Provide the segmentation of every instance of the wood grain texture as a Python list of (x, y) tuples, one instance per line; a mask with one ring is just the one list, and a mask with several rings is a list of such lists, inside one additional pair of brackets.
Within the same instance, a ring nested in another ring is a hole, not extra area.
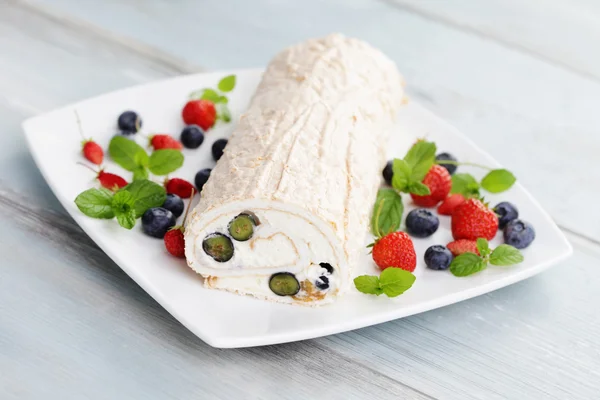
[[(0, 0), (0, 223), (0, 250), (3, 254), (0, 275), (0, 399), (260, 398), (265, 399), (325, 398), (332, 399), (394, 398), (479, 399), (590, 399), (600, 397), (600, 321), (597, 314), (600, 250), (595, 210), (583, 216), (577, 207), (582, 196), (598, 196), (599, 189), (582, 181), (581, 189), (564, 194), (553, 182), (566, 182), (578, 174), (598, 181), (595, 154), (600, 138), (594, 132), (599, 117), (590, 107), (600, 99), (600, 88), (596, 82), (559, 66), (387, 4), (364, 0), (316, 2), (207, 2), (178, 1), (176, 8), (169, 1), (88, 1), (56, 0), (42, 5)], [(263, 65), (281, 46), (332, 30), (339, 30), (370, 40), (396, 59), (411, 85), (412, 94), (465, 132), (514, 171), (564, 226), (574, 231), (575, 257), (542, 275), (492, 293), (445, 308), (353, 332), (298, 343), (239, 350), (219, 350), (208, 347), (178, 323), (104, 255), (66, 215), (42, 179), (26, 149), (19, 125), (23, 118), (95, 94), (196, 69), (200, 65), (211, 68)], [(561, 162), (571, 167), (563, 173), (554, 167)]]

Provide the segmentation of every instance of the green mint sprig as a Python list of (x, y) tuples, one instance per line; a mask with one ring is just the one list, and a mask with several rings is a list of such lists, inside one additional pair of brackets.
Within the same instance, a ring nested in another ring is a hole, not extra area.
[(371, 231), (376, 237), (380, 238), (390, 233), (398, 230), (400, 226), (403, 214), (404, 208), (401, 195), (393, 189), (387, 188), (383, 188), (378, 191), (376, 201), (373, 209), (371, 221)]
[(517, 264), (523, 261), (524, 257), (519, 250), (512, 246), (504, 244), (500, 245), (493, 250), (489, 246), (489, 242), (483, 238), (477, 238), (477, 248), (480, 255), (470, 252), (464, 253), (453, 259), (450, 265), (450, 270), (453, 275), (460, 277), (465, 277), (484, 270), (490, 264), (498, 266), (507, 266)]
[(423, 180), (435, 162), (436, 143), (419, 140), (409, 150), (403, 159), (393, 159), (393, 170), (392, 187), (401, 192), (412, 193), (418, 195), (426, 195), (430, 194), (430, 189), (421, 182)]
[(184, 156), (180, 151), (172, 149), (163, 149), (155, 151), (149, 156), (141, 146), (134, 142), (121, 136), (114, 136), (109, 143), (109, 153), (111, 158), (124, 169), (133, 172), (133, 180), (147, 179), (150, 172), (155, 175), (163, 176), (173, 172), (181, 167), (184, 161)]
[(81, 212), (87, 216), (94, 218), (105, 219), (111, 219), (116, 217), (119, 224), (126, 229), (132, 229), (136, 222), (136, 218), (141, 217), (146, 210), (153, 207), (158, 207), (162, 205), (166, 198), (166, 192), (164, 187), (151, 181), (143, 179), (135, 181), (126, 186), (114, 193), (104, 188), (98, 189), (92, 188), (81, 193), (75, 198), (75, 203)]
[(229, 98), (224, 94), (230, 92), (235, 88), (236, 82), (236, 75), (230, 75), (221, 79), (218, 83), (217, 90), (210, 88), (206, 88), (194, 91), (190, 95), (190, 99), (194, 100), (199, 99), (208, 100), (215, 104), (217, 111), (217, 119), (226, 122), (226, 123), (231, 121), (231, 114), (228, 105)]
[(411, 273), (400, 268), (389, 267), (382, 271), (379, 277), (370, 275), (365, 275), (359, 276), (354, 279), (354, 283), (357, 290), (366, 294), (372, 294), (377, 296), (384, 294), (390, 298), (397, 297), (412, 287), (416, 279), (416, 277)]

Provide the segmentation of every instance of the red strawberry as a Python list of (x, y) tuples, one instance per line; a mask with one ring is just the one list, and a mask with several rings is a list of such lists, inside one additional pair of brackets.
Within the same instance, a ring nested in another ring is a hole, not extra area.
[(479, 254), (475, 240), (460, 239), (449, 243), (446, 246), (455, 257), (459, 255), (467, 252), (471, 252), (479, 255)]
[(127, 185), (127, 181), (123, 178), (115, 174), (105, 172), (101, 169), (98, 173), (97, 177), (102, 187), (106, 188), (110, 190), (115, 191)]
[(408, 271), (413, 272), (416, 266), (416, 255), (413, 243), (409, 236), (404, 232), (393, 232), (377, 240), (373, 248), (372, 253), (373, 260), (381, 270), (391, 267), (397, 267)]
[(483, 238), (490, 240), (494, 238), (497, 232), (499, 222), (496, 214), (478, 199), (470, 198), (456, 208), (452, 214), (451, 223), (452, 234), (455, 240), (464, 239), (476, 240), (478, 238)]
[(179, 258), (185, 258), (185, 244), (183, 231), (183, 227), (179, 226), (174, 228), (165, 233), (164, 240), (165, 246), (168, 252), (172, 255)]
[(92, 140), (83, 141), (82, 152), (85, 158), (89, 161), (97, 165), (102, 165), (104, 153), (102, 147)]
[(452, 184), (451, 177), (447, 170), (443, 167), (439, 165), (433, 165), (423, 180), (422, 183), (429, 187), (431, 193), (429, 195), (421, 196), (410, 194), (415, 204), (421, 207), (433, 207), (446, 198), (450, 192)]
[(171, 136), (166, 134), (158, 134), (150, 137), (150, 144), (155, 150), (166, 149), (171, 149), (180, 150), (183, 148), (182, 144)]
[(165, 181), (166, 192), (170, 194), (174, 194), (182, 198), (187, 198), (191, 197), (195, 190), (195, 187), (189, 182), (183, 179), (177, 178), (172, 178)]
[(182, 111), (182, 117), (184, 122), (188, 125), (196, 124), (201, 127), (205, 131), (209, 129), (215, 124), (217, 113), (214, 103), (208, 100), (192, 100), (187, 102)]
[(443, 215), (452, 215), (454, 209), (466, 201), (465, 197), (461, 194), (457, 194), (453, 194), (449, 196), (438, 206), (437, 210), (438, 214)]

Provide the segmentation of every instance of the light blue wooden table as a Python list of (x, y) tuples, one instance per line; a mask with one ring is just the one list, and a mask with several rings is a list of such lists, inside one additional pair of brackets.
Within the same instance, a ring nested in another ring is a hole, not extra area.
[[(0, 347), (0, 399), (362, 399), (371, 398), (458, 399), (599, 399), (600, 387), (600, 208), (594, 205), (600, 196), (600, 4), (595, 0), (366, 0), (296, 1), (42, 0), (22, 1), (0, 0)], [(27, 151), (19, 124), (26, 118), (87, 97), (131, 85), (202, 70), (264, 66), (280, 48), (303, 39), (337, 31), (368, 40), (391, 56), (406, 76), (411, 96), (454, 124), (516, 174), (557, 221), (575, 247), (574, 257), (541, 275), (484, 296), (416, 316), (329, 337), (290, 344), (238, 350), (216, 350), (204, 344), (153, 301), (82, 233), (54, 198)]]

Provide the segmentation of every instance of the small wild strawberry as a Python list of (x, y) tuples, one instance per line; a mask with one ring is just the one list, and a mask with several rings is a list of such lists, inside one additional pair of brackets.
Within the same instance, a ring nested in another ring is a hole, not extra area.
[[(188, 204), (184, 218), (182, 224), (174, 227), (167, 231), (164, 238), (165, 247), (170, 254), (178, 258), (185, 258), (185, 243), (184, 236), (185, 228), (184, 228), (187, 217), (191, 204), (191, 199)], [(193, 197), (195, 190), (192, 187), (192, 192), (190, 197)]]
[(205, 132), (215, 124), (217, 116), (217, 112), (214, 103), (208, 100), (201, 99), (199, 100), (191, 100), (187, 102), (182, 111), (182, 118), (186, 125), (190, 125), (194, 124), (200, 126)]
[(98, 165), (102, 165), (104, 153), (102, 147), (90, 138), (89, 140), (84, 136), (80, 119), (78, 112), (74, 111), (80, 135), (85, 139), (82, 142), (82, 153), (86, 159), (94, 164)]
[(102, 169), (96, 171), (92, 168), (82, 163), (78, 163), (81, 165), (89, 169), (97, 174), (96, 178), (100, 183), (101, 186), (112, 191), (116, 191), (121, 188), (126, 186), (128, 183), (125, 179), (115, 174), (106, 172)]
[(166, 134), (158, 134), (150, 137), (150, 145), (155, 149), (153, 150), (170, 149), (180, 150), (183, 148), (182, 144), (171, 136)]
[(170, 194), (174, 194), (182, 198), (187, 198), (191, 197), (195, 190), (194, 186), (189, 182), (183, 179), (179, 178), (172, 178), (165, 181), (165, 186), (166, 192)]

